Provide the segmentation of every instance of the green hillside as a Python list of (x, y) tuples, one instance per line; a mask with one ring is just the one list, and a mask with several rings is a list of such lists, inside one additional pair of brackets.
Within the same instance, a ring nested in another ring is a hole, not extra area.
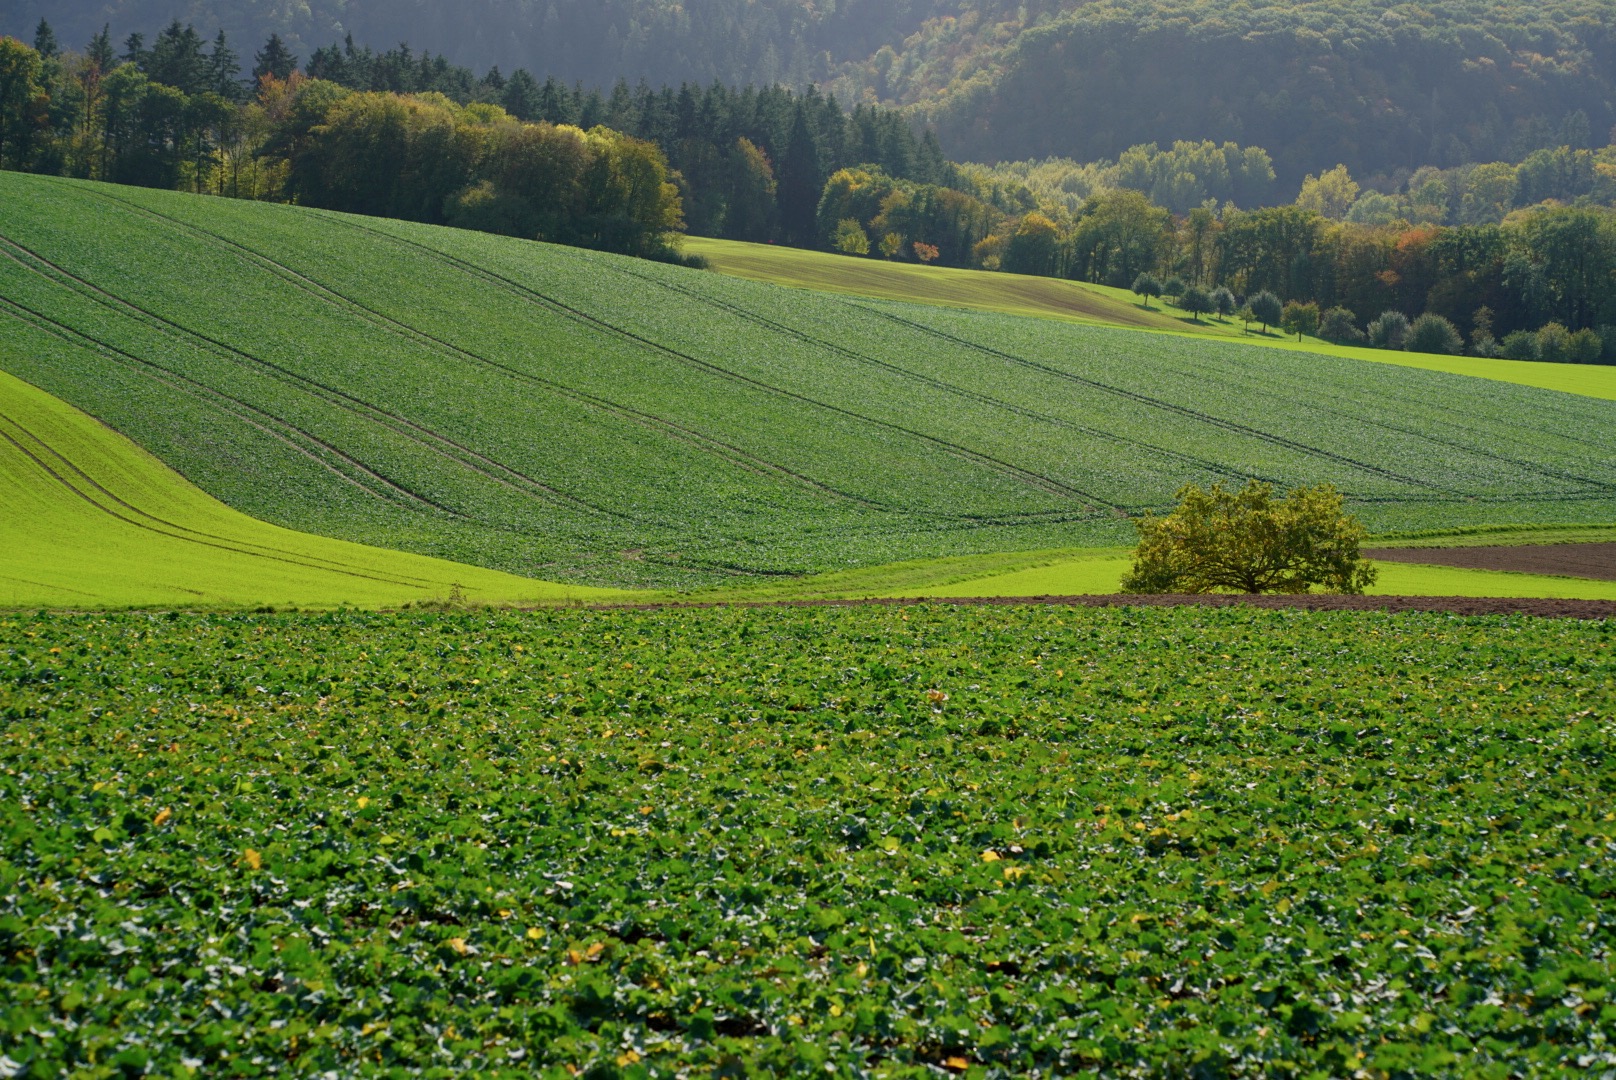
[(529, 580), (494, 571), (298, 533), (255, 521), (218, 503), (116, 433), (38, 389), (0, 371), (0, 490), (5, 491), (5, 513), (0, 515), (0, 607), (77, 607), (181, 605), (214, 608), (274, 604), (297, 607), (372, 606), (451, 600), (522, 603), (612, 599), (620, 593)]
[(860, 258), (781, 246), (692, 237), (685, 242), (685, 250), (703, 257), (719, 273), (788, 286), (924, 304), (1215, 337), (1234, 337), (1245, 342), (1484, 378), (1616, 401), (1616, 366), (1537, 362), (1414, 353), (1354, 346), (1339, 346), (1314, 338), (1299, 342), (1273, 331), (1261, 336), (1254, 325), (1248, 333), (1239, 320), (1207, 316), (1198, 321), (1161, 299), (1148, 310), (1128, 291), (1086, 282)]
[(1283, 484), (1334, 481), (1377, 532), (1513, 523), (1598, 523), (1616, 520), (1616, 419), (1605, 401), (1310, 353), (791, 290), (707, 273), (485, 235), (259, 204), (0, 173), (0, 367), (110, 423), (229, 506), (282, 526), (555, 580), (628, 585), (705, 585), (930, 557), (1127, 542), (1130, 515), (1166, 504), (1182, 482), (1258, 476)]

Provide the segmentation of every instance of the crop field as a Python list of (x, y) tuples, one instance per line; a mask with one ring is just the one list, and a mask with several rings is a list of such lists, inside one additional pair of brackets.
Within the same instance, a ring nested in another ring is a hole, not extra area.
[(1616, 399), (1616, 367), (1515, 361), (1401, 352), (1354, 346), (1339, 346), (1313, 337), (1301, 342), (1273, 330), (1262, 336), (1260, 325), (1248, 329), (1238, 320), (1207, 316), (1198, 321), (1163, 299), (1144, 309), (1137, 296), (1125, 290), (1095, 284), (1000, 273), (886, 262), (770, 245), (693, 237), (685, 241), (686, 250), (704, 257), (720, 273), (792, 287), (1043, 318), (1238, 339), (1243, 342), (1495, 380), (1607, 399)]
[(0, 607), (87, 607), (181, 605), (190, 607), (392, 605), (439, 601), (534, 603), (620, 598), (619, 591), (550, 584), (499, 572), (298, 533), (261, 523), (218, 503), (118, 435), (48, 395), (0, 371), (0, 487), (5, 493), (0, 525)]
[[(1125, 290), (1052, 278), (885, 261), (789, 247), (701, 237), (685, 237), (682, 250), (707, 259), (712, 269), (727, 275), (818, 291), (1090, 323), (1176, 331), (1187, 326), (1156, 303), (1147, 309)], [(1216, 333), (1222, 324), (1202, 325), (1203, 332)]]
[(413, 224), (4, 173), (0, 183), (0, 367), (105, 421), (230, 507), (279, 526), (557, 581), (623, 586), (706, 587), (924, 558), (1128, 542), (1131, 515), (1167, 504), (1181, 483), (1259, 477), (1284, 485), (1333, 481), (1375, 532), (1616, 521), (1616, 419), (1606, 401), (1308, 353), (795, 290), (582, 251)]
[(0, 1042), (11, 1075), (167, 1075), (770, 1074), (1045, 1076), (1604, 1075), (1616, 1068), (1616, 813), (1613, 622), (1179, 609), (940, 608), (891, 608), (294, 616), (15, 616), (0, 619)]

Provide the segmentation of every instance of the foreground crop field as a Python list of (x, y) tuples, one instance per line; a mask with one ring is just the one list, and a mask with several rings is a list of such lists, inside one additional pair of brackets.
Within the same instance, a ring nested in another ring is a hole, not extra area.
[(623, 598), (619, 591), (547, 583), (480, 568), (290, 531), (256, 521), (215, 501), (117, 434), (56, 399), (0, 371), (0, 490), (5, 491), (0, 527), (0, 606), (91, 608), (124, 606), (255, 607), (268, 605), (314, 607), (401, 605), (457, 599), (482, 603), (539, 603)]
[(1197, 609), (912, 608), (380, 616), (14, 617), (0, 624), (0, 1050), (17, 1074), (379, 1075), (772, 1073), (1042, 1075), (1600, 1075), (1615, 1068), (1616, 841), (1612, 623)]
[(1515, 523), (1616, 521), (1616, 414), (1602, 401), (1454, 376), (1228, 343), (812, 293), (513, 239), (281, 207), (0, 173), (0, 367), (104, 420), (233, 508), (282, 526), (549, 579), (612, 585), (703, 586), (929, 557), (1127, 542), (1130, 515), (1168, 503), (1182, 482), (1261, 477), (1283, 484), (1334, 481), (1376, 532)]

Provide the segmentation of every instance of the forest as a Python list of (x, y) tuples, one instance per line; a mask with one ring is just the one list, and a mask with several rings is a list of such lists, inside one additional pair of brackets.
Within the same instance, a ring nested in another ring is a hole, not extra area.
[(1046, 159), (993, 166), (949, 163), (934, 133), (916, 128), (903, 113), (806, 90), (617, 84), (606, 93), (520, 70), (482, 74), (402, 45), (381, 53), (348, 40), (301, 58), (276, 34), (243, 62), (223, 32), (211, 40), (175, 21), (150, 41), (135, 33), (116, 47), (103, 29), (80, 51), (65, 49), (43, 21), (31, 44), (0, 38), (0, 167), (392, 216), (677, 261), (680, 232), (817, 248), (859, 256), (1060, 277), (1127, 288), (1151, 274), (1196, 317), (1201, 294), (1229, 293), (1228, 313), (1263, 295), (1303, 312), (1286, 324), (1340, 341), (1403, 347), (1421, 316), (1445, 329), (1422, 347), (1530, 359), (1609, 361), (1616, 353), (1616, 148), (1539, 147), (1518, 160), (1417, 169), (1383, 191), (1358, 184), (1345, 164), (1304, 177), (1296, 200), (1284, 203), (1273, 157), (1265, 147), (1207, 140), (1131, 146), (1115, 160)]
[(816, 86), (843, 102), (903, 106), (931, 125), (953, 160), (1003, 161), (1060, 155), (1080, 160), (1116, 159), (1133, 144), (1210, 139), (1268, 148), (1281, 188), (1340, 163), (1379, 188), (1426, 164), (1446, 168), (1477, 161), (1514, 160), (1546, 147), (1594, 148), (1615, 122), (1616, 21), (1606, 0), (1435, 0), (1421, 5), (1380, 0), (1257, 0), (1232, 6), (1200, 0), (775, 0), (590, 0), (421, 0), (405, 5), (366, 0), (315, 0), (293, 5), (260, 0), (0, 0), (0, 33), (24, 37), (46, 17), (68, 41), (85, 41), (109, 20), (115, 39), (180, 20), (256, 43), (275, 32), (302, 57), (345, 40), (424, 43), (456, 65), (551, 73), (564, 85), (611, 86), (619, 77), (658, 85)]

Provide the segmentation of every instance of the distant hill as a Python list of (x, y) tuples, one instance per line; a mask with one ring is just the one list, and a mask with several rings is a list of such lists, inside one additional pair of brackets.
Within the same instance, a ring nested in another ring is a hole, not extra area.
[(938, 129), (953, 159), (991, 161), (1057, 155), (1089, 160), (1113, 157), (1138, 142), (1209, 139), (1264, 147), (1272, 154), (1282, 186), (1342, 162), (1359, 178), (1395, 178), (1400, 170), (1519, 158), (1540, 146), (1603, 146), (1616, 119), (1616, 0), (1438, 0), (1418, 5), (1376, 0), (1253, 0), (1235, 6), (1204, 0), (855, 0), (813, 4), (800, 0), (412, 0), (408, 4), (366, 0), (0, 0), (0, 32), (29, 36), (41, 16), (51, 20), (62, 43), (78, 48), (107, 21), (117, 42), (133, 30), (151, 36), (172, 18), (193, 21), (207, 36), (222, 27), (248, 58), (270, 32), (281, 33), (301, 57), (350, 33), (359, 43), (385, 48), (401, 41), (480, 69), (493, 65), (604, 87), (614, 81), (822, 84), (842, 98), (911, 105)]

